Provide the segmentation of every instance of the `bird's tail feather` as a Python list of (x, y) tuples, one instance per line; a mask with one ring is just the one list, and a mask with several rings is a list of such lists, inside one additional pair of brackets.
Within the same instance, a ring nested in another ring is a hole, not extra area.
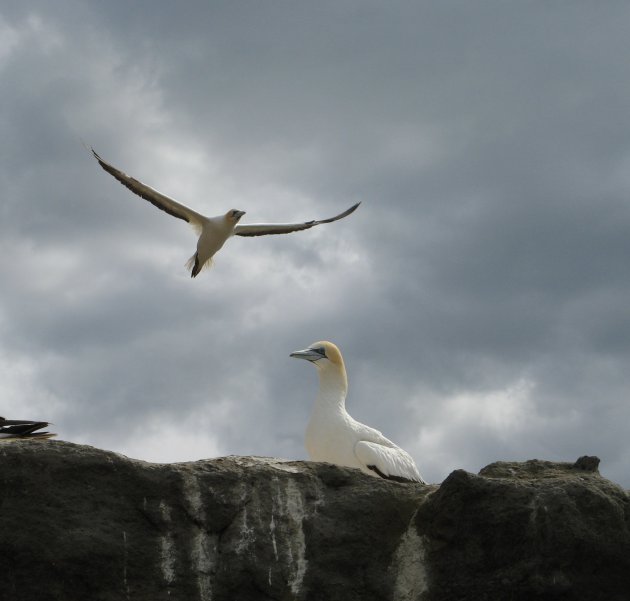
[(203, 269), (210, 268), (213, 264), (212, 258), (207, 260), (206, 262), (202, 264), (199, 258), (199, 256), (197, 252), (186, 262), (186, 267), (191, 270), (191, 278), (195, 278)]

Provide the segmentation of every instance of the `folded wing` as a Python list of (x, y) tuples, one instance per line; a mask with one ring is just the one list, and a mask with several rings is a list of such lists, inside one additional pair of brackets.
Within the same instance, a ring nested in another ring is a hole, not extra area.
[(377, 443), (365, 441), (358, 441), (355, 446), (355, 454), (358, 460), (367, 468), (373, 471), (383, 478), (402, 482), (409, 481), (414, 481), (424, 483), (411, 456), (405, 451), (396, 446), (390, 447), (382, 445)]
[(36, 431), (49, 426), (48, 422), (22, 420), (6, 420), (0, 416), (0, 440), (27, 438), (48, 438), (56, 435), (54, 433), (46, 432), (38, 432)]
[(276, 234), (285, 234), (297, 231), (305, 230), (318, 225), (333, 222), (341, 219), (349, 215), (355, 211), (360, 203), (357, 203), (345, 211), (331, 218), (320, 220), (315, 220), (301, 223), (285, 224), (253, 224), (237, 225), (234, 230), (234, 234), (240, 236), (258, 236)]
[(103, 169), (134, 193), (170, 215), (190, 223), (194, 226), (199, 226), (202, 222), (204, 217), (191, 209), (130, 176), (103, 160), (92, 148), (92, 153)]

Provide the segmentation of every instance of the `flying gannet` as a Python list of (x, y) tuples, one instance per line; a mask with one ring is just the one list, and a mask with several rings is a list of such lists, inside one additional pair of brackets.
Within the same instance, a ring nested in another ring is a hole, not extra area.
[(384, 436), (378, 431), (355, 420), (347, 413), (345, 406), (348, 384), (344, 362), (338, 347), (331, 342), (320, 341), (303, 350), (291, 353), (291, 357), (305, 359), (313, 363), (318, 371), (320, 385), (312, 414), (306, 430), (305, 446), (311, 459), (359, 469), (365, 473), (378, 477), (402, 482), (411, 481), (425, 483), (420, 474), (411, 456)]
[(92, 148), (91, 150), (101, 167), (134, 193), (172, 216), (188, 222), (199, 235), (196, 252), (186, 264), (191, 271), (191, 277), (196, 277), (203, 268), (212, 264), (213, 257), (232, 235), (249, 237), (276, 234), (284, 234), (308, 229), (315, 226), (340, 220), (354, 212), (360, 203), (355, 204), (345, 211), (331, 218), (298, 223), (270, 224), (263, 223), (243, 225), (237, 224), (246, 211), (232, 209), (223, 215), (208, 217), (196, 212), (121, 171), (105, 161)]
[(8, 420), (0, 416), (0, 441), (7, 440), (11, 440), (28, 438), (31, 439), (36, 438), (40, 439), (45, 438), (49, 438), (57, 435), (49, 432), (38, 432), (36, 431), (49, 426), (49, 422), (20, 420)]

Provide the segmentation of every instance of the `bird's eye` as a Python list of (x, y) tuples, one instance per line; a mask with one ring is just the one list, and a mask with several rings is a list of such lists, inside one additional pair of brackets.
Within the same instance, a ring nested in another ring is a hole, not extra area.
[(323, 357), (326, 357), (325, 347), (320, 347), (318, 348), (313, 349), (314, 351), (315, 352), (319, 354)]

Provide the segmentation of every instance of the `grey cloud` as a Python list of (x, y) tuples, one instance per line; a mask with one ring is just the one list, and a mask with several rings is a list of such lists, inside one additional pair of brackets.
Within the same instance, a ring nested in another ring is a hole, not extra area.
[[(318, 382), (313, 372), (287, 358), (290, 352), (323, 337), (338, 342), (346, 358), (350, 380), (349, 412), (415, 453), (422, 473), (437, 481), (455, 468), (477, 469), (491, 460), (534, 457), (571, 460), (583, 453), (601, 454), (604, 473), (627, 485), (628, 376), (629, 208), (627, 95), (629, 90), (627, 7), (619, 2), (602, 6), (494, 3), (267, 3), (191, 3), (186, 11), (167, 3), (67, 3), (53, 9), (46, 3), (4, 3), (0, 23), (22, 36), (14, 46), (0, 49), (3, 98), (0, 107), (1, 258), (0, 353), (8, 366), (24, 360), (31, 371), (7, 389), (7, 405), (40, 412), (48, 400), (55, 421), (61, 437), (106, 445), (116, 450), (156, 448), (155, 438), (168, 431), (174, 457), (186, 456), (186, 429), (197, 423), (209, 446), (190, 440), (188, 449), (305, 457), (301, 438)], [(81, 138), (126, 171), (200, 209), (243, 208), (252, 221), (323, 217), (360, 199), (364, 204), (351, 218), (318, 230), (275, 239), (229, 240), (213, 271), (190, 281), (183, 267), (196, 241), (185, 225), (155, 210), (104, 174), (81, 146)], [(140, 424), (151, 422), (154, 434), (144, 437)]]

